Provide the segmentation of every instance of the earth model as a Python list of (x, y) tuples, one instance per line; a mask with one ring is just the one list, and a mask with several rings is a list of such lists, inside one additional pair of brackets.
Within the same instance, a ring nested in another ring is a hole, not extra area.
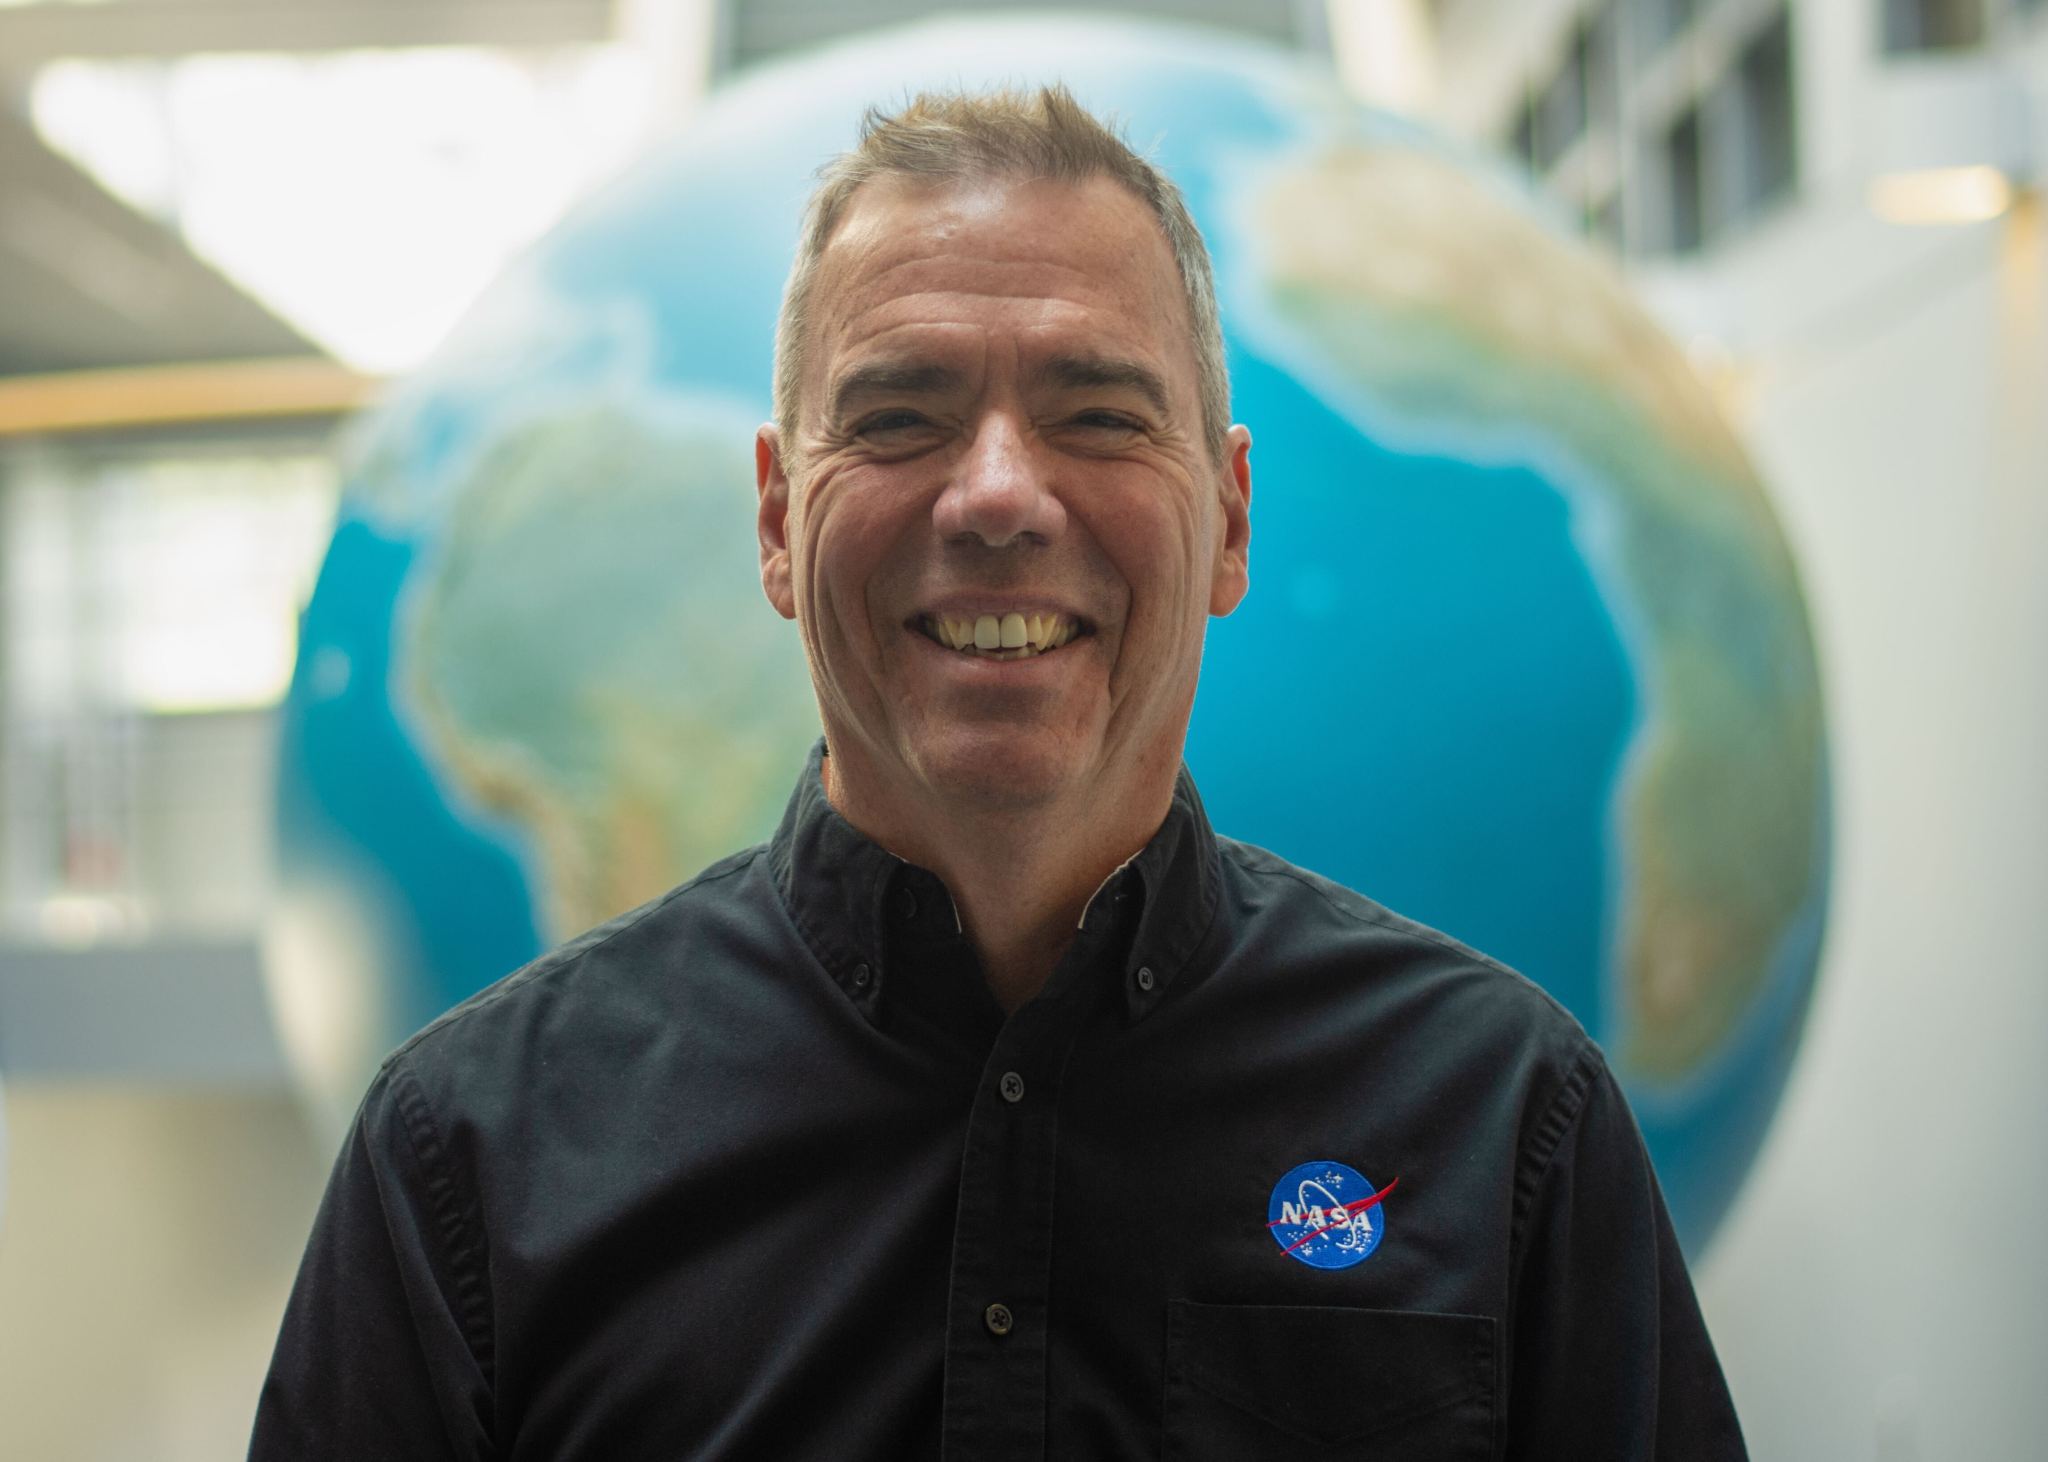
[(1269, 847), (1509, 962), (1554, 993), (1602, 1043), (1633, 1101), (1685, 1243), (1696, 1252), (1724, 1212), (1762, 1140), (1798, 1042), (1820, 950), (1829, 872), (1829, 782), (1814, 648), (1794, 566), (1757, 473), (1705, 387), (1604, 260), (1552, 227), (1508, 171), (1401, 121), (1353, 106), (1321, 66), (1231, 35), (1145, 23), (1045, 17), (933, 22), (758, 70), (723, 86), (683, 132), (578, 209), (499, 280), (438, 356), (358, 425), (338, 527), (308, 610), (282, 734), (280, 836), (285, 872), (269, 949), (275, 1008), (311, 1091), (344, 1116), (378, 1057), (428, 1018), (551, 946), (771, 832), (819, 723), (795, 629), (768, 608), (757, 581), (751, 439), (769, 409), (772, 326), (813, 170), (851, 143), (862, 108), (928, 86), (1062, 80), (1179, 180), (1214, 253), (1238, 418), (1255, 433), (1251, 596), (1211, 630), (1187, 756), (1218, 830)]

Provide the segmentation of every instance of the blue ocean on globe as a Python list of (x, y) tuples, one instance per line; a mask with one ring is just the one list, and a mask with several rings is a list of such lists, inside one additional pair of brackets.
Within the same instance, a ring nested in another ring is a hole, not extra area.
[(770, 833), (818, 724), (796, 632), (761, 597), (753, 529), (752, 431), (769, 413), (772, 326), (813, 170), (852, 141), (862, 108), (926, 87), (1062, 80), (1179, 180), (1214, 253), (1238, 418), (1255, 434), (1251, 596), (1211, 630), (1187, 756), (1218, 830), (1271, 848), (1508, 962), (1546, 987), (1598, 1037), (1631, 1096), (1686, 1246), (1697, 1253), (1732, 1200), (1777, 1106), (1811, 997), (1829, 885), (1829, 769), (1814, 648), (1796, 571), (1760, 479), (1704, 385), (1606, 262), (1555, 228), (1504, 167), (1346, 99), (1325, 69), (1232, 35), (1161, 24), (1043, 16), (930, 22), (747, 73), (720, 88), (684, 130), (570, 215), (496, 282), (436, 358), (356, 426), (341, 515), (305, 621), (283, 728), (279, 818), (285, 874), (268, 945), (275, 1009), (312, 1094), (345, 1112), (378, 1057), (432, 1016), (542, 951)]

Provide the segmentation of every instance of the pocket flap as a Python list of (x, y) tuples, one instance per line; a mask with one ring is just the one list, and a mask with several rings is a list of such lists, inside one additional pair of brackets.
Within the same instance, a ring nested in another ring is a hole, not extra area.
[(1315, 1306), (1214, 1305), (1171, 1300), (1168, 1319), (1169, 1389), (1182, 1384), (1218, 1398), (1306, 1441), (1333, 1444), (1354, 1442), (1463, 1402), (1483, 1400), (1490, 1415), (1495, 1366), (1495, 1321), (1487, 1316)]

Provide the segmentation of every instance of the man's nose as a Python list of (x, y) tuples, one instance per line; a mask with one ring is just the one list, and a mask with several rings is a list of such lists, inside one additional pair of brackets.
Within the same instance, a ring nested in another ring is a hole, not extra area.
[(1048, 457), (1024, 423), (1007, 413), (992, 413), (982, 418), (934, 507), (934, 526), (948, 542), (975, 538), (989, 547), (1003, 547), (1019, 541), (1051, 542), (1064, 524), (1064, 509), (1053, 488)]

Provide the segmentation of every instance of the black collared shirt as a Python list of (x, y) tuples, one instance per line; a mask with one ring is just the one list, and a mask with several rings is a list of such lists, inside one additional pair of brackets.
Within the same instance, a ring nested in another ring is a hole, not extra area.
[(1185, 771), (1161, 830), (1091, 901), (1070, 950), (1040, 996), (1006, 1019), (988, 993), (943, 884), (861, 836), (825, 800), (815, 750), (774, 838), (506, 978), (437, 1021), (389, 1057), (369, 1089), (320, 1210), (256, 1416), (252, 1458), (783, 1459), (1730, 1458), (1744, 1455), (1735, 1418), (1639, 1135), (1600, 1054), (1570, 1016), (1531, 983), (1462, 946), (1263, 851), (1214, 836)]

